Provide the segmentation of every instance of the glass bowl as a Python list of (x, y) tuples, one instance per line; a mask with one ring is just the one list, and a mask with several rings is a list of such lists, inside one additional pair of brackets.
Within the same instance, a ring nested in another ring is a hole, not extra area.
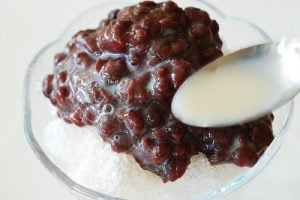
[[(109, 10), (111, 10), (136, 3), (138, 1), (130, 0), (119, 1), (115, 0), (104, 1), (99, 5), (80, 14), (63, 32), (58, 39), (50, 43), (40, 50), (34, 58), (27, 70), (24, 85), (24, 120), (25, 132), (28, 142), (36, 155), (46, 168), (64, 184), (69, 190), (73, 192), (79, 197), (85, 199), (119, 199), (94, 190), (75, 181), (70, 177), (59, 166), (46, 152), (42, 144), (43, 132), (49, 121), (58, 118), (51, 111), (48, 101), (42, 94), (41, 83), (45, 75), (52, 72), (53, 66), (53, 56), (62, 50), (67, 42), (73, 34), (82, 29), (95, 27), (101, 19), (105, 18)], [(175, 1), (182, 7), (193, 6), (206, 10), (210, 14), (211, 18), (216, 19), (220, 26), (220, 35), (224, 43), (223, 50), (224, 54), (232, 52), (245, 47), (270, 41), (272, 40), (265, 32), (254, 24), (246, 20), (236, 17), (227, 16), (213, 5), (205, 1), (199, 0), (192, 0), (188, 1), (182, 0)], [(272, 143), (265, 152), (254, 167), (243, 170), (236, 176), (231, 177), (223, 184), (204, 194), (198, 195), (193, 198), (199, 200), (215, 199), (236, 189), (250, 180), (260, 173), (270, 161), (280, 147), (284, 139), (288, 129), (293, 111), (293, 101), (274, 111), (275, 119), (273, 123), (273, 127), (275, 138)]]

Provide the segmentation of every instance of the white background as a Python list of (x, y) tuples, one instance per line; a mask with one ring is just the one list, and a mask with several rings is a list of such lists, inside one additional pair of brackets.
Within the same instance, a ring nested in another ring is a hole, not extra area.
[[(23, 131), (22, 92), (22, 85), (26, 68), (34, 55), (40, 48), (57, 37), (63, 29), (76, 15), (100, 2), (101, 0), (51, 0), (46, 1), (38, 0), (0, 0), (0, 123), (1, 127), (0, 136), (0, 199), (7, 200), (70, 200), (75, 199), (38, 161), (31, 150), (25, 139)], [(300, 152), (299, 148), (300, 138), (300, 124), (298, 120), (300, 116), (300, 97), (295, 99), (295, 115), (287, 138), (279, 151), (266, 169), (239, 194), (238, 200), (266, 199), (277, 200), (281, 199), (294, 200), (300, 199)], [(300, 0), (294, 0), (253, 0), (249, 1), (233, 0), (211, 0), (210, 2), (223, 10), (226, 14), (243, 17), (254, 22), (264, 29), (273, 39), (277, 40), (284, 36), (300, 38)]]

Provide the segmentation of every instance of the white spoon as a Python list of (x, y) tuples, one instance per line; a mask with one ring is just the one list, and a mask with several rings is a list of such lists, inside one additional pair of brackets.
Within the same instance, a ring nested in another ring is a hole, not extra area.
[(199, 70), (186, 80), (177, 91), (173, 98), (171, 107), (172, 111), (176, 118), (188, 125), (204, 127), (216, 127), (233, 125), (249, 121), (263, 116), (287, 102), (295, 96), (300, 91), (300, 43), (294, 42), (287, 43), (284, 39), (279, 44), (273, 43), (267, 44), (263, 44), (243, 49), (218, 59)]

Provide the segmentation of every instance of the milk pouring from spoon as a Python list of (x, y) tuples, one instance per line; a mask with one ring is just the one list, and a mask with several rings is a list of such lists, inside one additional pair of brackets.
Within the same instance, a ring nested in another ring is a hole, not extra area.
[(241, 50), (220, 58), (207, 65), (199, 70), (187, 79), (180, 87), (174, 95), (171, 106), (172, 111), (176, 118), (184, 123), (192, 126), (207, 127), (214, 127), (227, 126), (247, 122), (266, 115), (287, 102), (295, 96), (300, 90), (300, 42), (288, 42), (284, 39), (279, 43), (271, 43), (258, 45)]

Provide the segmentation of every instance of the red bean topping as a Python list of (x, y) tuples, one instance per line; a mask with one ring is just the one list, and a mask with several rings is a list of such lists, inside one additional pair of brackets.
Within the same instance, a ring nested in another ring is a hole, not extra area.
[(88, 54), (84, 52), (80, 52), (76, 55), (76, 59), (77, 63), (81, 65), (86, 68), (89, 67), (92, 62), (93, 62)]
[(54, 60), (54, 64), (56, 65), (63, 61), (67, 56), (65, 53), (59, 53), (55, 55)]
[(84, 126), (83, 117), (82, 112), (80, 108), (77, 109), (71, 114), (69, 119), (70, 119), (71, 122), (80, 127)]
[(61, 105), (63, 105), (66, 99), (69, 94), (69, 92), (67, 88), (65, 87), (59, 87), (56, 92), (56, 101)]
[(152, 134), (153, 136), (154, 137), (158, 139), (164, 138), (165, 137), (167, 133), (163, 130), (155, 130), (155, 132), (154, 130)]
[(216, 21), (210, 19), (206, 11), (196, 8), (181, 9), (172, 1), (157, 3), (150, 1), (142, 1), (136, 5), (127, 7), (123, 9), (111, 11), (106, 19), (102, 20), (96, 29), (89, 29), (80, 31), (73, 36), (62, 53), (58, 53), (54, 58), (54, 72), (44, 78), (42, 87), (44, 94), (57, 109), (58, 116), (67, 122), (80, 126), (88, 125), (97, 127), (103, 140), (109, 143), (114, 151), (130, 153), (141, 167), (160, 176), (164, 182), (169, 181), (175, 181), (183, 175), (192, 157), (200, 152), (204, 154), (212, 164), (231, 162), (240, 166), (253, 166), (265, 149), (273, 141), (272, 126), (273, 115), (269, 115), (249, 123), (223, 128), (210, 128), (192, 127), (179, 122), (171, 113), (171, 100), (179, 86), (194, 72), (206, 64), (222, 55), (221, 49), (222, 42), (218, 34), (219, 27)]
[(67, 73), (65, 70), (58, 73), (58, 80), (62, 83), (64, 83), (66, 81), (67, 77)]
[(144, 137), (142, 140), (142, 143), (144, 147), (148, 149), (153, 147), (153, 141), (149, 138)]
[(188, 48), (189, 44), (186, 42), (182, 40), (178, 40), (174, 42), (171, 45), (171, 49), (174, 54), (178, 54), (183, 52)]
[(96, 118), (96, 116), (95, 112), (94, 112), (91, 110), (86, 110), (84, 117), (83, 115), (84, 119), (84, 120), (86, 123), (87, 124), (91, 126), (93, 126), (95, 122)]
[(178, 144), (175, 148), (173, 154), (174, 156), (179, 158), (184, 156), (186, 151), (186, 146), (183, 144)]
[(168, 2), (164, 2), (162, 5), (162, 9), (165, 11), (170, 12), (174, 11), (178, 8), (177, 4), (171, 1), (166, 1)]
[(205, 25), (200, 23), (199, 23), (192, 25), (191, 30), (191, 34), (196, 38), (202, 38), (207, 36), (208, 35), (208, 31), (209, 31)]
[(159, 101), (166, 101), (171, 98), (170, 97), (173, 92), (173, 87), (171, 81), (167, 78), (159, 78), (154, 85), (154, 98)]
[(159, 143), (153, 147), (152, 152), (152, 159), (154, 163), (160, 163), (167, 159), (169, 155), (170, 151), (168, 145), (165, 143)]
[(183, 159), (184, 160), (172, 160), (167, 164), (166, 169), (167, 173), (165, 174), (167, 175), (166, 179), (171, 181), (175, 181), (178, 177), (181, 177), (184, 173), (186, 169), (189, 162)]
[(126, 146), (122, 141), (122, 140), (119, 135), (114, 135), (113, 139), (110, 141), (112, 149), (116, 152), (123, 152), (127, 151), (128, 148)]
[(98, 59), (95, 64), (95, 69), (97, 72), (101, 72), (100, 71), (105, 63), (107, 63), (108, 60), (100, 59)]
[(103, 77), (106, 82), (109, 83), (114, 83), (118, 81), (127, 73), (127, 69), (125, 61), (122, 59), (117, 59), (115, 60), (110, 60), (106, 63), (104, 65), (102, 69), (103, 73)]
[(126, 121), (125, 122), (127, 126), (133, 133), (134, 134), (139, 134), (143, 131), (144, 125), (144, 121), (142, 117), (135, 111), (134, 110), (130, 110), (124, 114), (126, 115), (124, 116)]
[(96, 53), (99, 52), (99, 49), (97, 45), (96, 38), (95, 36), (91, 36), (83, 39), (83, 44), (86, 49), (90, 52), (92, 53)]
[(111, 135), (117, 131), (118, 131), (118, 122), (115, 118), (110, 115), (106, 115), (100, 119), (99, 127), (100, 133), (104, 140), (107, 140)]
[(53, 89), (52, 82), (54, 77), (51, 73), (50, 75), (48, 75), (44, 78), (43, 83), (43, 94), (47, 97), (49, 98), (51, 93)]
[(270, 125), (264, 124), (266, 125), (262, 125), (256, 126), (252, 129), (251, 138), (253, 142), (254, 142), (256, 146), (258, 151), (262, 150), (262, 149), (270, 144), (274, 138), (273, 134), (272, 133), (272, 128)]
[(162, 125), (163, 123), (163, 117), (158, 109), (155, 105), (151, 105), (145, 112), (146, 119), (147, 123), (150, 127), (158, 127)]
[(197, 22), (202, 22), (200, 23), (208, 24), (210, 21), (208, 13), (197, 8), (196, 8), (189, 7), (185, 9), (186, 16), (187, 15), (190, 19), (191, 20)]
[(137, 29), (135, 32), (134, 39), (138, 42), (140, 43), (145, 41), (147, 38), (147, 32), (145, 30), (141, 29)]
[(245, 166), (252, 166), (257, 162), (258, 158), (256, 154), (251, 150), (243, 148), (239, 148), (233, 153), (232, 158), (233, 163), (237, 165), (242, 167)]

